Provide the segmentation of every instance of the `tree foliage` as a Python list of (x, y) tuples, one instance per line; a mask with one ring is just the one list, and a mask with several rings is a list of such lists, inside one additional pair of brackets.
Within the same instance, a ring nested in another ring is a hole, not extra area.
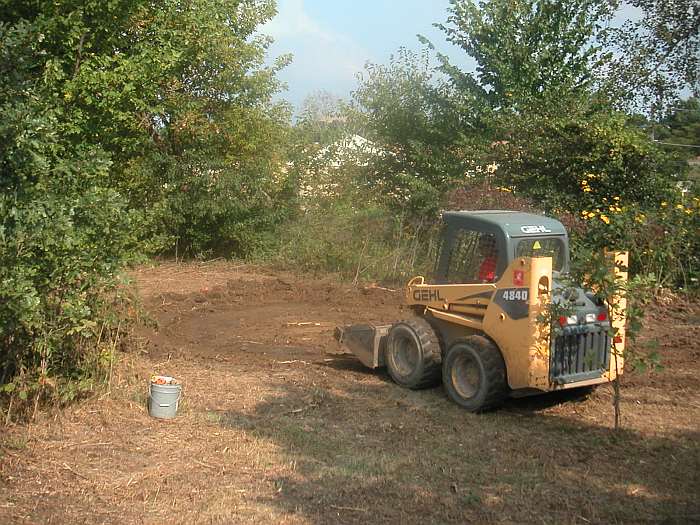
[(477, 2), (473, 0), (451, 0), (447, 25), (440, 25), (448, 41), (460, 47), (477, 62), (476, 74), (462, 72), (452, 66), (443, 58), (443, 68), (461, 90), (470, 92), (493, 108), (517, 108), (556, 94), (563, 96), (588, 92), (595, 79), (594, 70), (610, 58), (596, 41), (603, 32), (603, 26), (612, 18), (618, 3), (595, 0), (577, 0), (566, 2), (547, 0), (484, 0)]
[[(121, 194), (109, 185), (111, 161), (107, 152), (98, 145), (73, 141), (74, 122), (66, 118), (56, 100), (55, 85), (47, 78), (45, 58), (41, 51), (42, 37), (30, 23), (21, 21), (13, 25), (0, 25), (0, 51), (3, 73), (0, 77), (0, 246), (0, 387), (22, 399), (58, 392), (59, 384), (50, 378), (60, 377), (66, 385), (89, 384), (92, 368), (85, 365), (98, 350), (93, 346), (89, 352), (83, 342), (114, 329), (105, 316), (110, 293), (116, 290), (115, 276), (133, 252), (132, 217)], [(73, 389), (67, 388), (61, 395), (72, 395)]]
[(493, 162), (499, 166), (495, 176), (499, 185), (512, 188), (542, 203), (543, 208), (551, 214), (565, 209), (574, 212), (599, 208), (604, 205), (653, 207), (673, 193), (673, 184), (677, 170), (673, 160), (656, 144), (650, 140), (646, 132), (630, 124), (624, 114), (606, 111), (590, 110), (585, 103), (576, 106), (571, 99), (565, 108), (553, 101), (542, 108), (534, 108), (522, 115), (503, 115), (496, 117), (503, 136), (492, 148)]
[(470, 95), (460, 93), (432, 70), (427, 52), (420, 55), (402, 48), (386, 65), (368, 64), (353, 97), (353, 110), (357, 125), (381, 151), (365, 169), (367, 183), (374, 185), (389, 197), (395, 207), (404, 208), (411, 213), (434, 212), (442, 194), (456, 181), (464, 179), (468, 170), (472, 169), (481, 133), (474, 133), (478, 128), (477, 113), (473, 111), (474, 105), (469, 101)]
[(607, 46), (615, 52), (615, 58), (608, 66), (606, 87), (613, 99), (626, 109), (640, 111), (657, 118), (661, 117), (686, 89), (696, 97), (700, 94), (700, 6), (695, 0), (632, 0), (628, 3), (642, 12), (640, 19), (627, 21), (622, 27), (608, 32), (605, 41)]
[[(456, 187), (475, 188), (482, 179), (491, 190), (510, 192), (553, 214), (567, 217), (565, 221), (583, 232), (595, 227), (596, 248), (604, 244), (643, 247), (633, 257), (633, 269), (650, 269), (641, 260), (650, 260), (643, 227), (628, 227), (639, 216), (647, 216), (655, 228), (666, 220), (678, 222), (668, 226), (673, 235), (659, 252), (676, 249), (690, 229), (680, 215), (651, 218), (659, 202), (683, 206), (676, 184), (684, 172), (683, 163), (664, 146), (655, 143), (648, 127), (641, 127), (619, 109), (621, 100), (605, 89), (606, 68), (616, 60), (609, 43), (616, 33), (608, 28), (618, 4), (599, 0), (569, 2), (493, 0), (483, 1), (453, 0), (446, 24), (440, 26), (449, 41), (461, 47), (477, 64), (475, 74), (461, 71), (442, 55), (438, 73), (431, 68), (428, 60), (394, 58), (387, 66), (370, 66), (354, 98), (367, 129), (394, 154), (378, 164), (377, 179), (387, 181), (386, 188), (406, 199), (422, 198), (421, 211), (440, 207), (446, 191)], [(694, 272), (676, 265), (676, 271), (662, 270), (671, 281)], [(665, 256), (658, 257), (658, 266), (669, 263)], [(461, 199), (469, 206), (469, 197)]]
[[(255, 231), (268, 231), (275, 219), (263, 212), (276, 192), (271, 180), (282, 157), (281, 143), (286, 131), (288, 112), (285, 106), (273, 103), (271, 97), (280, 87), (274, 73), (288, 61), (284, 56), (270, 67), (263, 65), (269, 38), (254, 34), (257, 27), (274, 15), (274, 2), (266, 0), (242, 0), (232, 3), (219, 0), (169, 1), (156, 4), (137, 0), (70, 2), (38, 2), (8, 3), (0, 19), (10, 25), (26, 19), (36, 36), (43, 77), (51, 86), (44, 90), (66, 126), (64, 134), (74, 145), (96, 144), (111, 157), (110, 186), (122, 192), (131, 209), (143, 210), (140, 233), (143, 239), (155, 239), (150, 248), (157, 250), (173, 250), (176, 244), (192, 254), (214, 250), (230, 253), (245, 253), (257, 247)], [(246, 232), (236, 232), (232, 243), (229, 235), (232, 222), (245, 223)], [(209, 233), (203, 236), (193, 235), (192, 228)], [(232, 203), (231, 195), (241, 195)]]
[(55, 377), (89, 381), (92, 369), (85, 363), (95, 363), (105, 336), (117, 328), (108, 316), (117, 288), (117, 274), (136, 251), (245, 254), (260, 249), (285, 210), (278, 204), (285, 185), (275, 177), (283, 160), (282, 145), (287, 132), (288, 109), (271, 101), (280, 86), (274, 73), (287, 62), (285, 56), (269, 67), (264, 62), (269, 39), (254, 34), (257, 27), (274, 15), (274, 2), (267, 0), (209, 0), (149, 2), (143, 0), (31, 1), (18, 3), (1, 0), (0, 5), (0, 385), (12, 395), (39, 397), (52, 392)]

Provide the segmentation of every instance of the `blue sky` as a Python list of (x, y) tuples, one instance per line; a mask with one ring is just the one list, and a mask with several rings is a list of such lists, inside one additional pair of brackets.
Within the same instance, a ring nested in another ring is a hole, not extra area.
[[(272, 57), (287, 53), (293, 53), (293, 63), (278, 75), (288, 86), (288, 91), (282, 96), (298, 107), (307, 96), (317, 91), (327, 91), (341, 98), (348, 98), (356, 85), (355, 75), (362, 70), (366, 62), (387, 63), (390, 55), (402, 46), (416, 50), (422, 49), (415, 34), (421, 34), (429, 38), (439, 51), (448, 55), (455, 64), (466, 70), (473, 70), (474, 64), (460, 49), (447, 43), (442, 32), (433, 27), (434, 23), (446, 22), (449, 0), (278, 0), (278, 15), (260, 31), (276, 39), (269, 52)], [(622, 16), (629, 15), (629, 8), (623, 8)]]

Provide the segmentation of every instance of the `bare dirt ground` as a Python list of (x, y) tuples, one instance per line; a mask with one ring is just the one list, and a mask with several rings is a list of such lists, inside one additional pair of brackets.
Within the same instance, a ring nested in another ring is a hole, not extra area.
[[(334, 325), (355, 322), (386, 322), (409, 316), (401, 307), (401, 293), (374, 288), (356, 289), (328, 280), (313, 280), (217, 261), (209, 264), (165, 264), (133, 272), (144, 305), (157, 326), (139, 329), (136, 348), (122, 355), (107, 392), (29, 424), (0, 428), (0, 523), (397, 523), (700, 523), (700, 332), (699, 304), (671, 302), (652, 309), (645, 339), (658, 339), (666, 370), (653, 374), (628, 374), (624, 383), (623, 432), (612, 431), (611, 389), (603, 387), (584, 400), (559, 395), (515, 400), (498, 410), (480, 415), (466, 414), (447, 399), (441, 388), (417, 392), (403, 390), (389, 381), (384, 373), (365, 370), (331, 338)], [(147, 416), (146, 384), (150, 373), (172, 374), (184, 382), (184, 397), (176, 420), (163, 422)]]

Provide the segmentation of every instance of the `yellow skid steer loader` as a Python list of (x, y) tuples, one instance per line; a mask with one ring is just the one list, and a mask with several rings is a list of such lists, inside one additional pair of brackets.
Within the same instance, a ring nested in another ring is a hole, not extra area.
[[(442, 242), (434, 274), (430, 281), (422, 276), (412, 278), (406, 286), (406, 300), (417, 315), (413, 318), (382, 326), (354, 325), (335, 328), (335, 337), (355, 354), (369, 368), (385, 367), (396, 384), (412, 389), (432, 387), (442, 381), (449, 397), (465, 409), (476, 412), (495, 406), (509, 396), (516, 397), (551, 391), (596, 385), (613, 380), (622, 368), (621, 352), (624, 342), (624, 316), (611, 319), (606, 307), (597, 300), (592, 292), (581, 289), (567, 289), (568, 314), (546, 323), (549, 303), (560, 300), (553, 290), (562, 286), (557, 280), (569, 267), (569, 245), (566, 230), (560, 222), (543, 216), (507, 211), (445, 212)], [(627, 253), (617, 253), (614, 271), (626, 280)], [(614, 356), (612, 327), (616, 328)], [(625, 304), (619, 304), (618, 311), (624, 312)]]

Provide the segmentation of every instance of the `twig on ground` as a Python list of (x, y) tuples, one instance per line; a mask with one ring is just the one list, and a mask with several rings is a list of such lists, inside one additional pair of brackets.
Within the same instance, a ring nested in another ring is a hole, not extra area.
[(79, 473), (73, 469), (66, 463), (64, 462), (62, 465), (65, 469), (69, 471), (75, 475), (81, 478), (89, 481), (90, 479), (87, 477)]
[(383, 291), (392, 292), (392, 293), (398, 291), (395, 289), (393, 289), (376, 285), (377, 284), (373, 284), (364, 287), (365, 290), (379, 290)]
[(330, 505), (330, 507), (339, 510), (353, 511), (360, 512), (367, 512), (367, 509), (363, 508), (353, 507), (349, 507), (333, 505)]
[(218, 257), (216, 258), (207, 260), (200, 263), (200, 266), (202, 266), (215, 262), (220, 261), (225, 259), (222, 257)]
[(111, 445), (114, 443), (110, 442), (97, 442), (93, 443), (89, 442), (81, 442), (79, 443), (75, 443), (64, 445), (66, 446), (62, 448), (67, 448), (81, 446), (104, 446)]
[(211, 465), (208, 464), (195, 459), (193, 461), (198, 464), (205, 467), (216, 470), (218, 470), (218, 467)]

